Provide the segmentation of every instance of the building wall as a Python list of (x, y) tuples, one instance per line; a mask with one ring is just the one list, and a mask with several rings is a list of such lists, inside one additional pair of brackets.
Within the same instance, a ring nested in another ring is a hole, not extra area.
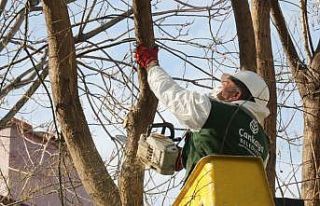
[(10, 148), (10, 138), (9, 140), (11, 128), (6, 128), (0, 131), (0, 195), (5, 196), (9, 195), (8, 194), (8, 187), (5, 185), (7, 185), (9, 169), (9, 153), (8, 148)]
[[(7, 149), (7, 157), (9, 151), (9, 161), (4, 167), (9, 164), (9, 171), (8, 171), (10, 191), (13, 199), (23, 201), (29, 205), (52, 206), (61, 205), (61, 194), (63, 197), (64, 205), (91, 205), (91, 202), (83, 188), (77, 174), (67, 153), (62, 145), (62, 150), (59, 150), (59, 145), (52, 135), (44, 133), (37, 133), (33, 131), (31, 126), (21, 121), (17, 121), (11, 126), (10, 137), (10, 143), (5, 145), (11, 149)], [(61, 155), (59, 157), (59, 151), (61, 151)]]

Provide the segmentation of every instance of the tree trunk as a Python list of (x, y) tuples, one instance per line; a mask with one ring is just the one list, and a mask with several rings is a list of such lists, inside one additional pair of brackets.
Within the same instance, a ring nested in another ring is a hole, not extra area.
[(299, 57), (293, 43), (288, 30), (281, 10), (279, 5), (278, 0), (270, 0), (271, 4), (271, 9), (273, 18), (286, 54), (287, 59), (290, 66), (291, 72), (298, 87), (300, 95), (303, 99), (304, 113), (304, 143), (303, 147), (302, 186), (302, 191), (306, 206), (316, 206), (320, 205), (319, 194), (320, 194), (319, 175), (320, 147), (319, 137), (320, 131), (319, 117), (320, 115), (320, 99), (319, 95), (320, 81), (320, 41), (312, 59), (312, 61), (308, 67), (300, 61)]
[(302, 191), (306, 206), (319, 206), (320, 204), (320, 162), (320, 140), (319, 136), (320, 132), (320, 94), (319, 90), (320, 86), (320, 82), (319, 78), (320, 72), (320, 48), (318, 48), (309, 68), (311, 70), (312, 76), (308, 78), (310, 83), (305, 85), (309, 87), (309, 93), (305, 94), (303, 99), (304, 111), (305, 109), (304, 118), (304, 133), (303, 156), (303, 169), (302, 174), (303, 178)]
[(261, 75), (265, 80), (269, 88), (270, 92), (270, 100), (268, 106), (270, 111), (270, 115), (265, 121), (265, 130), (268, 135), (270, 139), (270, 155), (268, 163), (266, 170), (270, 189), (273, 195), (275, 194), (275, 176), (276, 154), (276, 130), (277, 108), (276, 84), (274, 67), (273, 63), (272, 46), (270, 32), (270, 6), (268, 1), (262, 0), (253, 0), (252, 3), (252, 15), (253, 23), (255, 31), (256, 49), (257, 53), (257, 73)]
[(77, 74), (75, 56), (75, 50), (69, 18), (66, 5), (63, 0), (43, 0), (43, 9), (46, 19), (48, 31), (49, 57), (49, 74), (51, 82), (52, 92), (57, 118), (60, 124), (61, 130), (72, 158), (75, 167), (86, 191), (91, 197), (96, 205), (120, 205), (120, 199), (119, 192), (111, 177), (107, 172), (106, 168), (101, 158), (96, 149), (93, 141), (78, 97)]
[(0, 0), (0, 17), (5, 9), (6, 3), (7, 5), (7, 0)]
[[(140, 161), (136, 159), (136, 155), (139, 139), (141, 134), (146, 132), (147, 128), (153, 121), (156, 111), (158, 101), (150, 89), (147, 82), (147, 75), (145, 70), (141, 68), (138, 68), (138, 74), (140, 89), (139, 97), (137, 102), (126, 117), (126, 128), (128, 137), (125, 150), (125, 155), (119, 179), (119, 184), (121, 195), (122, 205), (139, 206), (143, 205), (143, 198), (144, 168)], [(140, 0), (133, 0), (133, 6), (135, 29), (136, 37), (138, 43), (142, 43), (148, 47), (154, 47), (154, 36), (150, 1)]]
[(320, 137), (319, 139), (320, 129), (319, 125), (320, 119), (320, 98), (318, 97), (312, 100), (308, 99), (304, 100), (304, 106), (305, 110), (304, 117), (304, 122), (305, 126), (304, 131), (303, 164), (303, 169), (302, 173), (303, 177), (302, 191), (306, 206), (320, 206), (319, 196), (320, 197), (319, 173), (320, 169)]
[(231, 0), (232, 4), (235, 20), (237, 31), (239, 45), (240, 61), (241, 69), (248, 70), (256, 72), (257, 65), (256, 62), (256, 52), (254, 32), (251, 15), (249, 5), (247, 0)]

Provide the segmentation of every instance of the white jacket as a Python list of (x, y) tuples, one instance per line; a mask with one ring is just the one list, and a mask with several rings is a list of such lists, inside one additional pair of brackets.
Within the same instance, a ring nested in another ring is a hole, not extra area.
[[(148, 70), (148, 82), (151, 89), (160, 102), (165, 106), (168, 107), (169, 111), (174, 114), (180, 123), (184, 125), (193, 130), (200, 130), (206, 122), (211, 110), (211, 104), (209, 96), (185, 89), (181, 87), (159, 66), (154, 66)], [(230, 103), (234, 104), (238, 104), (244, 107), (252, 113), (256, 118), (263, 127), (264, 120), (269, 114), (269, 109), (263, 105), (259, 105), (254, 102), (239, 100), (241, 101), (236, 101)], [(219, 102), (221, 100), (215, 99)]]

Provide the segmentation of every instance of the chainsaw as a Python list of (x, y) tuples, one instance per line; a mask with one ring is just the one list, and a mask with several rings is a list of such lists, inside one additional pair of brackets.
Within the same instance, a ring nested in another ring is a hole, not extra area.
[[(174, 173), (175, 169), (176, 160), (179, 154), (179, 150), (175, 143), (176, 142), (181, 140), (181, 138), (174, 138), (174, 128), (172, 124), (167, 122), (162, 123), (155, 123), (150, 125), (147, 130), (146, 134), (142, 134), (140, 137), (138, 149), (137, 154), (138, 157), (147, 169), (155, 169), (159, 173), (165, 175), (171, 175)], [(161, 133), (157, 133), (151, 132), (153, 128), (162, 128)], [(166, 128), (170, 129), (170, 135), (165, 137)]]

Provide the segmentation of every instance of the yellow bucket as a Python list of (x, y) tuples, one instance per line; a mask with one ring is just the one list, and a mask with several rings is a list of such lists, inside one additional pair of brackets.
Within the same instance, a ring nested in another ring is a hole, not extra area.
[(212, 155), (203, 158), (199, 161), (195, 168), (189, 177), (182, 190), (176, 199), (173, 205), (178, 206), (190, 205), (195, 206), (274, 206), (273, 196), (271, 194), (262, 161), (261, 159), (256, 157)]

